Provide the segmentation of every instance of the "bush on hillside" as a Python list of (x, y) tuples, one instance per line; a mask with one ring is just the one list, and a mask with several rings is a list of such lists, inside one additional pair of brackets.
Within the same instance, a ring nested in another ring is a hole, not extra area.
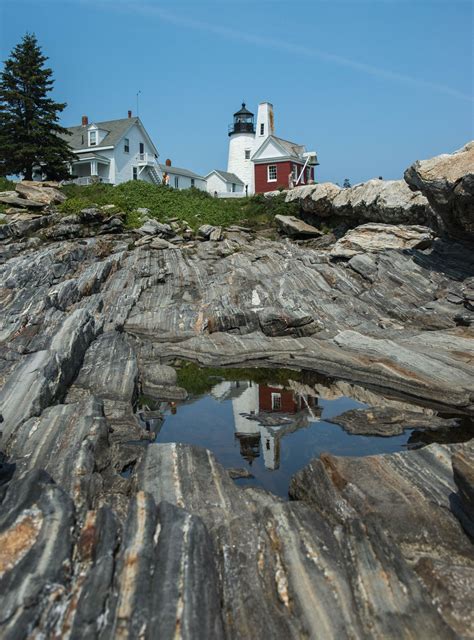
[(141, 217), (135, 213), (138, 208), (148, 208), (151, 216), (162, 222), (174, 218), (185, 221), (195, 230), (203, 224), (219, 225), (226, 226), (239, 223), (254, 226), (268, 226), (276, 214), (281, 213), (294, 216), (299, 211), (296, 203), (285, 204), (283, 195), (269, 198), (259, 195), (247, 198), (218, 199), (203, 191), (193, 188), (186, 190), (177, 190), (164, 186), (147, 183), (143, 181), (131, 181), (115, 186), (100, 183), (86, 186), (66, 185), (63, 189), (69, 199), (61, 205), (61, 210), (66, 213), (75, 213), (86, 207), (113, 204), (127, 214), (127, 227), (140, 226)]

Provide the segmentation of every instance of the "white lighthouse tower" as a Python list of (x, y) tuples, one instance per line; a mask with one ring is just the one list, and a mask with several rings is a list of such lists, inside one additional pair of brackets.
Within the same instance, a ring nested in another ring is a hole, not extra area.
[(229, 140), (228, 173), (235, 174), (245, 184), (246, 192), (250, 195), (255, 193), (255, 173), (254, 164), (251, 159), (254, 153), (263, 143), (268, 136), (274, 134), (274, 122), (273, 105), (267, 102), (261, 102), (258, 107), (257, 128), (255, 128), (254, 114), (247, 109), (243, 102), (241, 109), (234, 114), (233, 122), (229, 127)]
[(228, 172), (237, 175), (243, 182), (246, 187), (246, 191), (251, 195), (254, 191), (254, 170), (251, 158), (254, 149), (255, 133), (254, 114), (247, 109), (245, 103), (242, 103), (241, 109), (234, 114), (233, 122), (229, 127), (229, 141)]

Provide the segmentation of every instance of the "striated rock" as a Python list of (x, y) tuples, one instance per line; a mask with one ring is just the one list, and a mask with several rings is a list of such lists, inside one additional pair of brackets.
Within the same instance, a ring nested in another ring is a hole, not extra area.
[(317, 630), (327, 638), (406, 638), (425, 633), (449, 638), (455, 636), (443, 621), (408, 564), (400, 557), (394, 558), (390, 541), (379, 526), (368, 518), (365, 523), (355, 518), (335, 528), (315, 511), (302, 504), (284, 502), (264, 492), (238, 489), (210, 452), (190, 446), (171, 444), (149, 445), (138, 472), (139, 488), (152, 494), (156, 502), (167, 501), (201, 518), (209, 533), (221, 583), (222, 617), (225, 635), (236, 639), (253, 637), (294, 638), (310, 636)]
[(24, 198), (18, 197), (15, 192), (2, 192), (0, 195), (0, 203), (8, 205), (11, 207), (29, 208), (36, 209), (40, 209), (45, 206), (44, 202), (31, 200)]
[(102, 403), (92, 397), (79, 403), (48, 407), (40, 417), (31, 418), (17, 428), (8, 441), (1, 440), (11, 458), (17, 460), (17, 473), (23, 474), (36, 469), (44, 469), (52, 478), (59, 485), (74, 499), (77, 508), (91, 508), (93, 498), (98, 491), (102, 483), (99, 472), (105, 458), (105, 451), (107, 447), (108, 428), (103, 415)]
[(294, 202), (298, 202), (303, 212), (313, 214), (320, 218), (325, 218), (334, 215), (333, 204), (334, 199), (340, 193), (341, 188), (332, 183), (319, 183), (321, 184), (308, 185), (295, 188), (287, 192), (285, 202), (289, 203)]
[(279, 228), (285, 233), (293, 237), (317, 237), (323, 235), (321, 231), (297, 218), (293, 216), (276, 215), (275, 220)]
[(426, 227), (416, 226), (409, 226), (368, 223), (355, 228), (337, 241), (330, 251), (331, 256), (339, 258), (350, 258), (358, 254), (368, 252), (377, 252), (389, 249), (425, 249), (431, 246), (434, 236), (432, 230)]
[(0, 590), (1, 596), (0, 619), (0, 636), (6, 640), (27, 637), (33, 630), (46, 636), (55, 616), (49, 614), (54, 611), (58, 597), (63, 593), (66, 587), (72, 552), (72, 530), (74, 523), (74, 508), (71, 500), (61, 488), (53, 484), (49, 476), (43, 471), (35, 470), (11, 482), (1, 505), (0, 516)]
[(16, 428), (29, 418), (37, 415), (52, 402), (61, 398), (80, 368), (86, 350), (97, 334), (98, 328), (94, 320), (86, 310), (78, 309), (67, 317), (47, 349), (40, 350), (27, 356), (15, 369), (0, 393), (0, 414), (4, 417), (3, 434), (6, 441), (13, 434)]
[(461, 636), (470, 636), (474, 631), (474, 621), (470, 604), (474, 596), (474, 558), (471, 544), (450, 508), (452, 494), (456, 491), (451, 464), (451, 453), (473, 445), (455, 445), (449, 446), (431, 445), (417, 451), (361, 458), (340, 458), (324, 454), (293, 477), (290, 486), (290, 495), (311, 505), (333, 526), (341, 526), (357, 517), (383, 527), (398, 552), (413, 567), (433, 601), (437, 603), (445, 621)]
[(136, 231), (142, 235), (158, 235), (171, 236), (173, 235), (173, 231), (170, 225), (161, 223), (154, 219), (149, 219)]
[(147, 637), (154, 637), (158, 632), (160, 637), (171, 640), (178, 633), (181, 638), (219, 639), (224, 637), (220, 609), (220, 602), (212, 546), (201, 519), (162, 500), (157, 508), (151, 495), (139, 491), (131, 502), (124, 534), (124, 542), (117, 561), (114, 590), (117, 596), (112, 598), (108, 621), (110, 637), (138, 637), (146, 631)]
[(403, 180), (395, 181), (371, 180), (348, 189), (343, 189), (337, 194), (332, 203), (335, 215), (362, 221), (379, 222), (394, 224), (422, 224), (427, 222), (428, 206), (428, 200), (420, 193), (413, 192)]
[(44, 183), (40, 182), (24, 180), (15, 184), (15, 191), (22, 197), (34, 202), (41, 203), (44, 205), (58, 204), (66, 200), (68, 198), (56, 188), (48, 185), (52, 183)]
[(377, 408), (351, 410), (332, 418), (327, 418), (326, 421), (342, 426), (345, 431), (352, 434), (365, 435), (388, 436), (400, 435), (406, 429), (421, 429), (436, 430), (457, 427), (458, 419), (444, 419), (440, 417), (407, 410), (399, 410), (388, 407), (375, 407)]
[(436, 221), (440, 229), (444, 230), (455, 237), (465, 240), (474, 240), (474, 140), (452, 154), (443, 154), (427, 160), (417, 161), (406, 170), (404, 176), (407, 183), (413, 189), (421, 191), (428, 200), (435, 213)]
[(451, 508), (460, 521), (464, 528), (471, 537), (474, 537), (474, 448), (465, 448), (455, 451), (452, 457), (453, 476), (458, 490), (458, 500), (453, 499), (451, 503)]
[(209, 225), (201, 225), (198, 230), (198, 235), (202, 238), (206, 240), (221, 241), (223, 238), (222, 227)]
[(292, 335), (300, 337), (312, 335), (321, 328), (310, 315), (304, 315), (294, 312), (281, 309), (267, 308), (258, 313), (258, 319), (263, 333), (268, 336), (279, 336)]

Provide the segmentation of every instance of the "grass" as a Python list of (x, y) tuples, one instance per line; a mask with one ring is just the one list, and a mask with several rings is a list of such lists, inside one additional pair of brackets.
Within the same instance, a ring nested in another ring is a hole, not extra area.
[(159, 185), (155, 185), (141, 181), (132, 181), (115, 186), (100, 183), (86, 186), (66, 185), (62, 190), (69, 198), (60, 206), (60, 210), (66, 214), (76, 213), (85, 208), (97, 205), (113, 204), (126, 213), (126, 224), (130, 229), (142, 225), (142, 217), (135, 211), (142, 207), (150, 209), (150, 216), (162, 222), (172, 218), (185, 221), (195, 230), (203, 224), (227, 226), (234, 224), (243, 224), (254, 227), (271, 227), (275, 214), (297, 215), (299, 206), (295, 203), (285, 204), (284, 194), (268, 199), (260, 195), (247, 198), (216, 199), (207, 193), (194, 188), (180, 191)]
[(186, 389), (190, 395), (195, 396), (203, 395), (211, 390), (214, 385), (223, 380), (236, 381), (240, 380), (245, 381), (251, 381), (260, 384), (267, 384), (272, 383), (287, 386), (289, 379), (299, 381), (302, 375), (301, 372), (283, 369), (247, 368), (207, 368), (201, 367), (191, 362), (183, 362), (177, 370), (177, 385)]

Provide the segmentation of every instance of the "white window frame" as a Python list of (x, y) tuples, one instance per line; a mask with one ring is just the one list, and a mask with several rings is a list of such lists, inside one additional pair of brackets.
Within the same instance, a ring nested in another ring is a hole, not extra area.
[(271, 396), (272, 411), (281, 411), (282, 407), (281, 402), (281, 393), (273, 393), (272, 391)]
[(234, 183), (232, 183), (231, 188), (231, 192), (234, 193), (236, 192), (236, 184)]
[(262, 123), (260, 125), (260, 136), (264, 136), (265, 129), (265, 125), (266, 124)]
[[(93, 146), (97, 146), (98, 140), (98, 131), (95, 129), (88, 131), (89, 143), (89, 147)], [(93, 135), (94, 137), (94, 142), (92, 139)]]
[(245, 153), (245, 160), (250, 160), (251, 155), (251, 151), (250, 149), (246, 149), (244, 153)]
[(193, 178), (191, 178), (191, 187), (195, 187), (195, 179)]
[(138, 180), (138, 167), (136, 166), (132, 166), (132, 180)]
[[(274, 164), (272, 165), (268, 165), (267, 168), (267, 182), (277, 182), (277, 166), (278, 165)], [(274, 177), (271, 177), (271, 170), (274, 170)]]
[(179, 189), (179, 176), (175, 176), (174, 179), (174, 188)]
[(124, 138), (124, 153), (129, 153), (130, 151), (130, 143), (129, 138)]

